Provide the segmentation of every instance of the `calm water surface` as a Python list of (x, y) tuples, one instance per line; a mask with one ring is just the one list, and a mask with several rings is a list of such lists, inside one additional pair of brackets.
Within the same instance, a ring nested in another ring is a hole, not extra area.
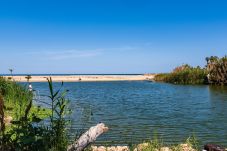
[[(212, 142), (224, 145), (227, 145), (227, 88), (223, 87), (174, 85), (161, 83), (156, 83), (133, 81), (135, 82), (88, 82), (66, 83), (64, 84), (64, 88), (70, 90), (69, 95), (71, 102), (70, 107), (74, 110), (71, 116), (72, 120), (72, 125), (71, 129), (73, 137), (77, 129), (83, 130), (100, 122), (104, 122), (110, 129), (107, 133), (98, 138), (97, 143), (109, 143), (118, 144), (137, 143), (147, 139), (151, 139), (156, 131), (165, 143), (174, 143), (181, 142), (194, 133), (202, 143)], [(40, 94), (47, 94), (48, 90), (46, 83), (33, 83), (34, 89), (38, 90)], [(59, 87), (59, 82), (54, 84)]]

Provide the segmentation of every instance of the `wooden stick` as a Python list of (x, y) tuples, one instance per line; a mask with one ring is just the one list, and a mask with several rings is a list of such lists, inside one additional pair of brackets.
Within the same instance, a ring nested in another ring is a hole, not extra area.
[(79, 139), (75, 141), (72, 145), (68, 146), (67, 151), (82, 151), (84, 149), (90, 144), (95, 141), (97, 137), (101, 135), (103, 133), (108, 131), (108, 127), (106, 127), (104, 123), (101, 123), (97, 124), (98, 125), (92, 127), (82, 135)]

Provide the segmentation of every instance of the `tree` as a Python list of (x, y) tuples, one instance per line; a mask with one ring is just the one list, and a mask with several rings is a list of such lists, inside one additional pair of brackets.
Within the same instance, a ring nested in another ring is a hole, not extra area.
[(12, 78), (13, 76), (13, 69), (9, 69), (11, 76)]
[(28, 75), (24, 78), (26, 78), (28, 83), (30, 82), (28, 81), (32, 78), (31, 75)]
[(212, 56), (208, 59), (206, 67), (209, 74), (208, 76), (208, 80), (210, 84), (227, 85), (227, 56), (221, 57), (223, 58), (219, 58), (216, 56)]

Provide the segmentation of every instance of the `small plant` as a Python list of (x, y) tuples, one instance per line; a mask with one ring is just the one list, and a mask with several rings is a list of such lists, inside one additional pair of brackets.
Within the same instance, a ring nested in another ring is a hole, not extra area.
[(136, 146), (137, 151), (138, 150), (147, 151), (156, 151), (160, 150), (163, 146), (163, 142), (159, 137), (157, 132), (154, 132), (152, 140), (145, 141), (145, 142)]
[[(68, 91), (61, 90), (63, 83), (61, 84), (61, 88), (54, 92), (53, 84), (51, 78), (48, 80), (50, 95), (47, 96), (50, 98), (50, 103), (45, 103), (50, 105), (50, 109), (45, 109), (50, 112), (51, 113), (41, 118), (38, 113), (43, 111), (40, 107), (37, 107), (33, 105), (32, 93), (31, 93), (25, 88), (12, 81), (8, 81), (0, 77), (0, 121), (1, 125), (0, 144), (0, 150), (35, 150), (50, 151), (48, 150), (59, 151), (66, 150), (67, 144), (68, 144), (66, 127), (67, 123), (66, 117), (69, 112), (68, 109), (68, 104), (69, 100), (65, 98)], [(4, 119), (5, 114), (12, 114), (14, 120), (10, 126), (5, 126)], [(11, 104), (11, 99), (17, 98)], [(46, 120), (49, 115), (50, 121)], [(10, 105), (14, 107), (9, 110)], [(47, 114), (48, 112), (44, 111)]]
[(144, 151), (153, 151), (160, 150), (163, 145), (163, 141), (159, 138), (159, 136), (157, 132), (155, 132), (154, 131), (152, 140), (148, 142), (148, 146), (147, 149), (146, 147)]
[(52, 143), (55, 150), (65, 150), (68, 142), (66, 136), (66, 126), (67, 122), (65, 118), (68, 113), (69, 115), (69, 111), (68, 106), (69, 100), (66, 99), (65, 96), (68, 91), (69, 90), (65, 90), (61, 91), (62, 85), (63, 87), (63, 82), (61, 83), (61, 87), (56, 91), (54, 91), (53, 86), (52, 80), (51, 78), (47, 78), (49, 86), (50, 95), (48, 97), (50, 98), (51, 102), (51, 109), (50, 124), (52, 132), (52, 136), (50, 139), (51, 143)]
[(0, 133), (1, 131), (2, 135), (5, 135), (3, 133), (5, 129), (4, 116), (5, 118), (4, 113), (4, 103), (3, 98), (0, 92), (0, 125), (1, 123), (0, 128)]
[(199, 150), (199, 142), (194, 133), (193, 135), (189, 137), (186, 141), (186, 145), (187, 144), (193, 148), (193, 149), (198, 150)]

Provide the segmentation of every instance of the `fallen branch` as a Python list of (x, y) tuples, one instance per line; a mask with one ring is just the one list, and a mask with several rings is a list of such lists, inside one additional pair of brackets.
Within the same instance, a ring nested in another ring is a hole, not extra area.
[(92, 127), (86, 132), (76, 141), (72, 144), (73, 145), (68, 146), (67, 151), (82, 151), (84, 149), (90, 144), (95, 141), (97, 137), (101, 135), (103, 133), (108, 131), (108, 127), (106, 127), (104, 123), (101, 123), (97, 124), (98, 125)]

